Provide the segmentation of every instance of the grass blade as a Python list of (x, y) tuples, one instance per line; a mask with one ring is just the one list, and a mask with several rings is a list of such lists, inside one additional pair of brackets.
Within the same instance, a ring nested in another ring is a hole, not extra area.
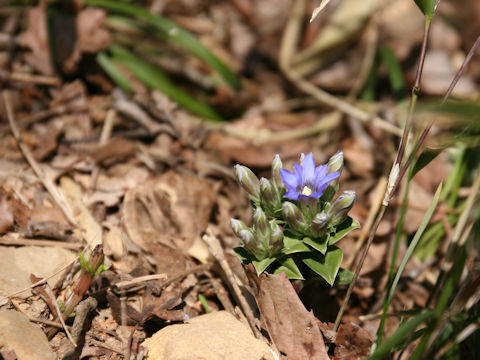
[(117, 85), (121, 87), (124, 92), (128, 94), (133, 94), (133, 88), (129, 81), (121, 72), (115, 65), (105, 52), (98, 53), (96, 58), (98, 63), (102, 68), (112, 79)]
[(394, 292), (407, 263), (412, 255), (418, 242), (423, 234), (437, 206), (440, 196), (442, 188), (442, 184), (441, 182), (437, 189), (433, 199), (424, 217), (420, 226), (415, 234), (413, 239), (410, 244), (404, 257), (398, 269), (395, 277), (393, 281), (392, 286), (388, 294), (389, 302), (393, 298)]
[(393, 335), (389, 337), (386, 341), (379, 346), (373, 354), (369, 356), (368, 360), (380, 360), (385, 358), (390, 352), (394, 348), (403, 343), (406, 339), (412, 335), (417, 327), (423, 323), (427, 321), (433, 316), (434, 312), (431, 310), (427, 310), (414, 318), (403, 324), (397, 329)]
[(194, 98), (174, 85), (163, 72), (156, 67), (148, 63), (139, 57), (122, 47), (114, 45), (110, 47), (113, 60), (123, 65), (138, 79), (151, 88), (158, 90), (183, 107), (198, 115), (208, 119), (219, 121), (222, 118), (217, 114), (215, 110), (208, 105)]
[(85, 4), (104, 8), (113, 11), (122, 13), (141, 18), (148, 22), (161, 32), (169, 41), (184, 48), (200, 59), (211, 66), (222, 78), (228, 85), (235, 89), (240, 89), (240, 80), (230, 69), (192, 34), (169, 20), (163, 17), (156, 15), (141, 7), (123, 2), (110, 0), (84, 0)]

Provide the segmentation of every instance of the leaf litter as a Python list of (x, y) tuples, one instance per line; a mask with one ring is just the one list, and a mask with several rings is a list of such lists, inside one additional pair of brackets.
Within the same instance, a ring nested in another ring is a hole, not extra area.
[[(200, 121), (164, 95), (143, 85), (125, 66), (118, 69), (134, 85), (135, 95), (127, 97), (95, 63), (94, 56), (117, 40), (143, 54), (141, 44), (120, 31), (113, 33), (107, 25), (114, 15), (97, 7), (84, 7), (78, 1), (56, 10), (54, 20), (49, 19), (46, 1), (0, 13), (3, 34), (12, 39), (15, 52), (0, 44), (1, 70), (14, 74), (4, 81), (22, 140), (77, 222), (73, 224), (37, 176), (28, 165), (8, 131), (6, 105), (0, 101), (0, 237), (4, 263), (0, 269), (0, 304), (3, 317), (24, 316), (48, 335), (49, 354), (62, 358), (73, 351), (53, 308), (92, 299), (98, 304), (78, 306), (75, 322), (65, 314), (65, 322), (82, 343), (73, 353), (103, 359), (148, 358), (144, 341), (160, 330), (164, 331), (211, 312), (225, 309), (236, 319), (231, 325), (270, 345), (269, 355), (291, 359), (359, 359), (367, 357), (376, 329), (391, 242), (397, 218), (393, 211), (387, 215), (367, 259), (343, 323), (335, 334), (331, 322), (345, 294), (345, 288), (320, 287), (313, 291), (300, 290), (282, 275), (256, 275), (241, 266), (231, 249), (238, 244), (228, 224), (230, 218), (252, 219), (247, 196), (234, 181), (232, 166), (237, 162), (252, 167), (259, 176), (267, 176), (272, 157), (278, 153), (290, 164), (302, 153), (314, 152), (322, 161), (342, 147), (346, 161), (341, 187), (356, 189), (358, 200), (352, 211), (363, 226), (366, 222), (377, 178), (390, 166), (390, 150), (396, 139), (369, 123), (363, 125), (364, 139), (349, 121), (335, 122), (321, 131), (308, 132), (328, 114), (324, 106), (289, 85), (277, 66), (279, 45), (292, 2), (234, 0), (222, 3), (168, 2), (158, 11), (190, 31), (243, 77), (243, 89), (236, 93), (222, 84), (200, 60), (176, 54), (157, 39), (151, 41), (163, 52), (157, 65), (174, 75), (176, 84), (233, 119), (220, 125)], [(349, 33), (335, 33), (316, 45), (316, 59), (303, 50), (293, 66), (311, 76), (312, 83), (342, 94), (352, 89), (361, 67), (358, 59), (364, 57), (364, 42)], [(417, 29), (422, 20), (408, 1), (401, 1), (378, 13), (378, 30), (386, 35), (380, 42), (391, 48), (404, 68), (407, 82), (414, 67), (406, 60), (420, 43)], [(413, 235), (440, 179), (451, 170), (446, 157), (438, 157), (433, 165), (420, 172), (412, 185), (405, 232)], [(425, 265), (413, 260), (405, 270), (405, 280), (399, 288), (390, 309), (392, 313), (426, 305), (431, 274), (435, 272), (436, 258)], [(451, 76), (465, 50), (455, 35), (471, 43), (471, 31), (461, 28), (459, 32), (443, 22), (434, 33), (452, 39), (449, 46), (439, 46), (428, 57), (430, 71), (442, 64)], [(301, 40), (304, 48), (314, 44), (315, 35), (333, 32), (329, 19), (341, 19), (346, 15), (334, 0), (322, 11)], [(89, 265), (96, 245), (101, 247), (107, 269), (96, 275), (78, 261), (79, 249)], [(424, 92), (435, 96), (446, 81), (433, 71), (424, 78)], [(479, 72), (476, 63), (458, 92), (463, 96), (474, 96)], [(358, 5), (358, 17), (350, 24), (359, 32), (366, 31), (365, 21), (373, 17), (373, 7)], [(46, 280), (54, 299), (29, 292), (40, 287), (30, 282), (30, 274)], [(357, 230), (338, 243), (348, 259), (359, 235)], [(205, 233), (221, 242), (223, 250), (212, 257), (203, 238)], [(1, 356), (21, 359), (24, 352), (34, 351), (20, 344), (13, 346), (13, 355), (5, 348), (0, 349)], [(392, 100), (384, 89), (379, 112), (385, 117)], [(207, 326), (195, 333), (207, 342), (215, 338)], [(399, 315), (387, 319), (387, 334), (399, 324)], [(396, 7), (408, 15), (408, 26), (394, 15)], [(63, 30), (65, 48), (51, 47)], [(58, 28), (53, 40), (46, 29), (49, 20)], [(325, 53), (326, 39), (336, 44), (329, 57)], [(115, 111), (111, 130), (106, 129), (108, 112)], [(431, 222), (444, 222), (445, 216), (438, 212)], [(178, 332), (167, 341), (188, 335), (175, 327)], [(460, 19), (473, 16), (460, 11), (453, 14)], [(177, 56), (182, 66), (167, 65)], [(330, 2), (310, 3), (311, 10)], [(376, 75), (386, 82), (382, 66)], [(228, 315), (217, 323), (232, 321)], [(359, 41), (350, 49), (343, 45)], [(19, 334), (28, 338), (29, 329)]]

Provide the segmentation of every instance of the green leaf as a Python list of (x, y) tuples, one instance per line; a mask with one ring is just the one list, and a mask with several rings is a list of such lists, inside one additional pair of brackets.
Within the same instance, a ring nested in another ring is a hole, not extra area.
[(339, 286), (348, 285), (350, 284), (353, 279), (354, 273), (342, 268), (340, 268), (338, 272), (337, 276), (335, 280), (335, 285)]
[(347, 217), (347, 219), (336, 227), (336, 233), (332, 236), (330, 237), (329, 241), (329, 245), (333, 245), (344, 237), (350, 232), (353, 230), (360, 228), (360, 224), (357, 220), (350, 218), (352, 217)]
[(125, 3), (125, 2), (110, 0), (85, 0), (84, 4), (106, 8), (106, 9), (138, 17), (148, 22), (161, 32), (164, 37), (170, 42), (186, 49), (194, 55), (208, 64), (222, 77), (225, 82), (235, 89), (240, 89), (240, 80), (230, 69), (192, 34), (169, 20), (161, 16), (152, 13), (143, 7)]
[(98, 63), (107, 74), (125, 93), (129, 94), (133, 94), (133, 88), (129, 81), (121, 72), (104, 52), (98, 53), (96, 58)]
[(422, 12), (426, 17), (427, 19), (431, 19), (433, 17), (435, 10), (435, 0), (414, 0), (416, 4)]
[(253, 264), (257, 272), (257, 275), (259, 275), (272, 263), (277, 259), (274, 258), (267, 258), (259, 261), (257, 260), (252, 260), (252, 264)]
[(298, 279), (303, 280), (304, 278), (302, 275), (295, 262), (292, 258), (288, 257), (284, 257), (279, 261), (281, 265), (274, 272), (274, 274), (279, 274), (283, 272), (285, 272), (286, 275), (288, 279)]
[(324, 255), (327, 250), (328, 243), (328, 239), (327, 236), (324, 236), (318, 239), (312, 239), (308, 237), (303, 238), (303, 242), (314, 248), (314, 249), (318, 251), (323, 255)]
[(200, 294), (199, 293), (198, 298), (201, 304), (205, 311), (205, 313), (209, 313), (211, 312), (209, 308), (209, 306), (207, 300), (204, 295)]
[(427, 321), (435, 314), (432, 310), (428, 310), (424, 312), (405, 323), (399, 326), (399, 328), (383, 343), (375, 350), (373, 354), (368, 357), (368, 360), (380, 360), (385, 358), (390, 352), (394, 348), (400, 344), (403, 344), (406, 340), (410, 338), (418, 326)]
[(421, 153), (421, 154), (415, 163), (414, 167), (409, 177), (410, 180), (421, 170), (426, 166), (433, 160), (441, 153), (441, 150), (428, 150), (430, 151), (425, 151)]
[(323, 278), (332, 286), (339, 270), (339, 268), (343, 258), (343, 253), (340, 249), (335, 246), (329, 246), (327, 251), (325, 255), (322, 255), (317, 252), (305, 253), (299, 254), (299, 256), (304, 263), (311, 269)]
[(84, 252), (79, 252), (79, 260), (81, 268), (83, 271), (88, 272), (88, 269), (87, 262), (83, 253)]
[(442, 184), (441, 182), (437, 189), (433, 199), (419, 227), (407, 249), (407, 250), (398, 269), (395, 277), (392, 283), (390, 290), (387, 295), (387, 300), (388, 298), (389, 303), (393, 297), (396, 288), (407, 263), (414, 252), (415, 248), (424, 232), (437, 206), (440, 196), (442, 189)]
[(285, 236), (283, 242), (284, 240), (284, 247), (281, 252), (286, 255), (294, 253), (303, 252), (310, 252), (311, 248), (303, 243), (303, 242), (297, 239), (292, 238)]
[(137, 78), (149, 87), (160, 91), (177, 103), (194, 113), (203, 117), (213, 120), (221, 120), (220, 116), (208, 105), (194, 98), (187, 93), (175, 86), (162, 71), (124, 48), (117, 45), (113, 45), (109, 48), (113, 55), (113, 60), (123, 65)]
[(249, 264), (250, 263), (254, 260), (256, 260), (255, 256), (252, 254), (245, 248), (241, 246), (233, 248), (234, 251), (242, 262), (245, 264)]
[(396, 57), (394, 53), (390, 48), (386, 47), (382, 47), (379, 51), (381, 57), (387, 68), (388, 72), (389, 79), (392, 90), (397, 101), (403, 101), (405, 98), (405, 85), (402, 68)]

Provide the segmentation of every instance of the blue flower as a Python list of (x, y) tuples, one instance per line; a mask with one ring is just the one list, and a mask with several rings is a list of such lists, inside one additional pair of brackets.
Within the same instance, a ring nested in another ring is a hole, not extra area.
[(309, 198), (318, 199), (323, 193), (330, 182), (340, 176), (340, 172), (334, 172), (328, 173), (329, 168), (327, 164), (315, 167), (315, 161), (312, 153), (308, 153), (304, 158), (301, 164), (299, 163), (294, 163), (293, 172), (284, 169), (280, 169), (280, 174), (287, 191), (284, 196), (292, 200), (305, 199)]

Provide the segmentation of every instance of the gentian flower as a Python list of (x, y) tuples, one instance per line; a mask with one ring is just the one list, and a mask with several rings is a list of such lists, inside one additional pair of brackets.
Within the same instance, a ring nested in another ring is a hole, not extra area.
[(315, 162), (312, 152), (303, 157), (302, 163), (295, 163), (292, 172), (282, 168), (279, 172), (287, 191), (284, 196), (289, 199), (293, 200), (306, 199), (310, 198), (317, 199), (322, 195), (324, 191), (332, 180), (336, 179), (340, 176), (340, 172), (336, 171), (328, 173), (329, 167), (327, 164), (315, 167)]

